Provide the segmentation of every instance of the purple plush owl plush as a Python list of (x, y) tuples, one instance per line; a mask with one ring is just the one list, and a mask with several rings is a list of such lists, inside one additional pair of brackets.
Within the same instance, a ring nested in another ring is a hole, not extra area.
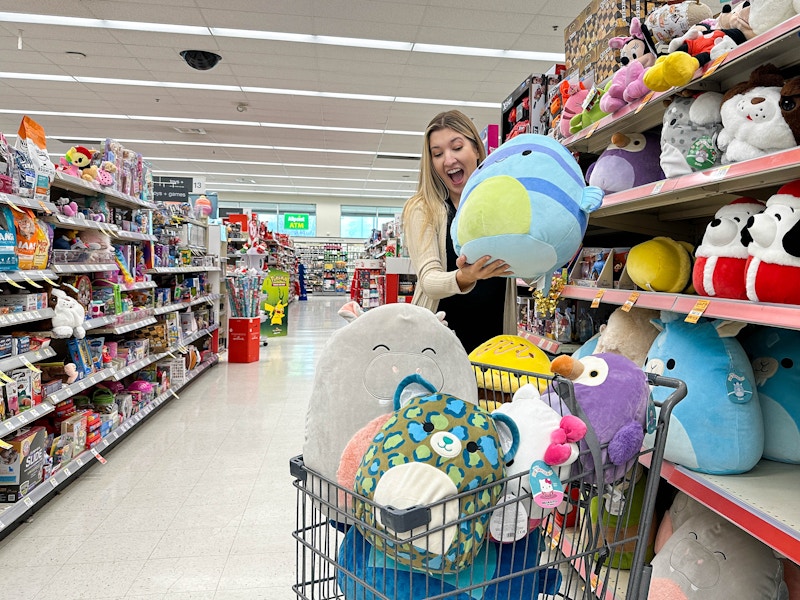
[[(604, 467), (604, 479), (606, 483), (611, 483), (623, 477), (632, 464), (632, 460), (642, 450), (649, 398), (649, 385), (645, 374), (639, 366), (625, 356), (609, 353), (600, 353), (577, 359), (565, 354), (556, 358), (551, 363), (551, 371), (572, 380), (576, 400), (602, 448), (601, 460)], [(588, 471), (592, 470), (591, 455), (581, 454), (582, 467)], [(552, 407), (555, 393), (546, 394)], [(581, 451), (586, 449), (585, 442), (581, 442)]]
[(666, 178), (660, 166), (660, 135), (649, 133), (642, 134), (636, 133), (625, 134), (617, 133), (612, 136), (610, 145), (603, 151), (598, 160), (589, 167), (586, 174), (586, 181), (592, 186), (598, 187), (607, 193), (619, 192)]

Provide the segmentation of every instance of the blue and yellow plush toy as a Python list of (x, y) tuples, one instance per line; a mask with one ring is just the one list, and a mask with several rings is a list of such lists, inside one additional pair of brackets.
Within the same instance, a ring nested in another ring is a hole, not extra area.
[[(368, 500), (354, 499), (354, 510), (364, 537), (377, 549), (388, 554), (399, 564), (443, 574), (454, 573), (469, 566), (478, 553), (485, 538), (490, 513), (485, 511), (495, 505), (501, 493), (506, 463), (513, 459), (519, 445), (519, 434), (515, 423), (505, 415), (493, 415), (475, 405), (453, 396), (436, 392), (434, 387), (416, 374), (403, 379), (394, 398), (395, 412), (380, 429), (365, 453), (355, 478), (354, 491)], [(383, 521), (381, 506), (403, 509), (419, 506), (430, 506), (428, 524), (409, 531), (395, 531)], [(432, 394), (412, 397), (402, 408), (400, 402), (403, 390), (411, 384), (424, 384)], [(502, 423), (506, 444), (503, 448), (496, 423)]]
[(535, 134), (522, 134), (504, 143), (487, 158), (470, 177), (463, 191), (461, 201), (451, 227), (451, 234), (456, 252), (465, 255), (470, 264), (485, 255), (505, 261), (516, 276), (528, 280), (540, 280), (542, 287), (549, 288), (551, 273), (568, 262), (579, 248), (586, 230), (589, 214), (601, 205), (604, 193), (598, 188), (585, 185), (580, 168), (569, 151), (552, 138)]

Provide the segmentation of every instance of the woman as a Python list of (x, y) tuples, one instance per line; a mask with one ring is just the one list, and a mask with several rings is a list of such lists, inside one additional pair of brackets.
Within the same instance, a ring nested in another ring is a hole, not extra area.
[(450, 227), (467, 180), (485, 157), (485, 151), (478, 132), (470, 119), (460, 111), (452, 110), (438, 114), (429, 124), (425, 133), (417, 191), (404, 205), (403, 222), (405, 243), (417, 275), (417, 284), (412, 303), (437, 311), (444, 311), (447, 323), (456, 333), (468, 353), (488, 339), (504, 333), (516, 334), (516, 282), (506, 263), (485, 255), (472, 264), (467, 263), (465, 257), (456, 255), (450, 233)]

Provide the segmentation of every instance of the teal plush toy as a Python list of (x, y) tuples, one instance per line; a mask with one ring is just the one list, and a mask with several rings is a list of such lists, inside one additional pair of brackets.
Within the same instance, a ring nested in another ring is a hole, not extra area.
[[(684, 322), (684, 316), (665, 311), (653, 323), (660, 331), (648, 354), (645, 370), (685, 381), (688, 389), (686, 397), (675, 406), (670, 419), (664, 458), (693, 470), (711, 474), (733, 474), (746, 472), (753, 468), (762, 456), (764, 444), (764, 430), (755, 377), (747, 355), (735, 337), (745, 324), (701, 318), (697, 324)], [(662, 401), (672, 392), (669, 388), (657, 387), (652, 392), (653, 400)], [(652, 440), (649, 435), (644, 442), (652, 447)]]
[(800, 331), (768, 327), (759, 327), (741, 337), (742, 345), (752, 361), (752, 365), (758, 388), (758, 393), (763, 415), (765, 436), (763, 457), (768, 459), (788, 463), (800, 463), (800, 398), (796, 395), (800, 385)]
[(521, 134), (504, 143), (488, 157), (468, 179), (456, 214), (451, 227), (451, 233), (456, 253), (464, 254), (470, 264), (485, 255), (505, 261), (516, 276), (528, 280), (541, 280), (541, 287), (549, 288), (551, 272), (569, 262), (580, 246), (587, 226), (589, 213), (601, 206), (604, 193), (599, 188), (586, 186), (578, 164), (566, 148), (551, 138), (535, 134)]
[[(395, 396), (395, 412), (380, 429), (365, 453), (355, 479), (354, 491), (369, 500), (354, 499), (354, 513), (364, 536), (376, 549), (390, 556), (399, 564), (443, 574), (456, 572), (470, 565), (478, 553), (485, 538), (490, 513), (476, 514), (495, 505), (501, 493), (506, 463), (514, 458), (519, 444), (519, 434), (514, 422), (504, 415), (492, 415), (482, 408), (453, 396), (435, 392), (435, 388), (416, 374), (401, 381)], [(431, 506), (429, 523), (409, 532), (396, 531), (382, 522), (381, 506), (402, 509), (419, 506)], [(425, 396), (415, 396), (401, 407), (400, 400), (403, 390), (411, 384), (424, 384), (433, 393)], [(508, 446), (503, 448), (496, 424), (502, 422)]]

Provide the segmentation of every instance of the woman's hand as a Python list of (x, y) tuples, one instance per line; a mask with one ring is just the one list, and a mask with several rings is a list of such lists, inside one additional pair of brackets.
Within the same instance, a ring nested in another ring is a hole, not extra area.
[(492, 260), (491, 256), (483, 256), (471, 264), (467, 262), (466, 256), (462, 255), (457, 258), (456, 264), (458, 268), (456, 275), (456, 279), (461, 289), (464, 290), (479, 280), (495, 277), (514, 276), (508, 264), (501, 260)]

